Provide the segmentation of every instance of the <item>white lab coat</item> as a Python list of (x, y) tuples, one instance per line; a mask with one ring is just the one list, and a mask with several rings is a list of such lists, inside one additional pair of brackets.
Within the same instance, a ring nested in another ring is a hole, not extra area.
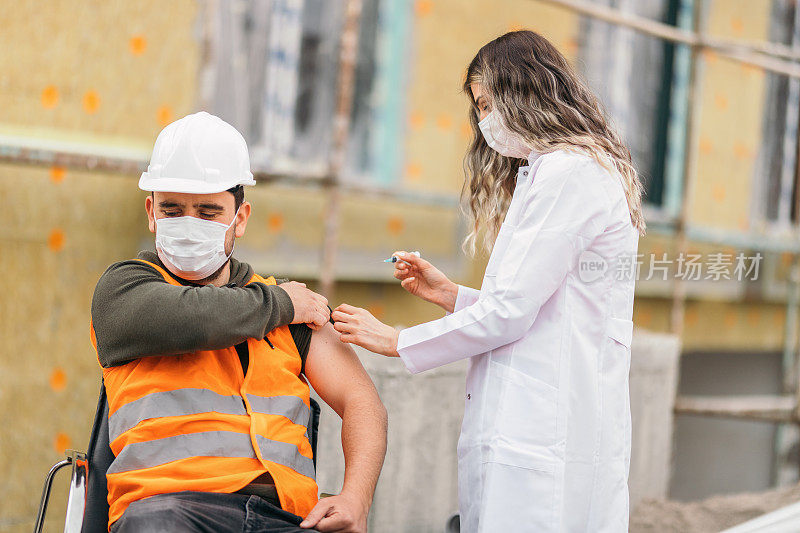
[[(639, 233), (633, 228), (619, 174), (608, 171), (587, 155), (560, 151), (539, 156), (532, 154), (519, 172), (512, 201), (489, 260), (480, 291), (460, 286), (454, 312), (442, 318), (400, 331), (398, 353), (412, 374), (470, 357), (465, 398), (465, 412), (458, 447), (461, 531), (466, 533), (535, 532), (627, 532), (629, 511), (627, 482), (630, 459), (631, 433), (628, 379), (635, 275), (625, 266), (635, 264)], [(579, 263), (586, 268), (606, 264), (607, 269), (594, 282), (581, 275)]]

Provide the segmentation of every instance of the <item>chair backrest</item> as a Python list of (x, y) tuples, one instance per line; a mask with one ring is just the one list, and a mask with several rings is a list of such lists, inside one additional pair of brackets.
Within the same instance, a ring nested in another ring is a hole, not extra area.
[[(87, 452), (88, 472), (86, 503), (81, 533), (107, 533), (108, 515), (109, 511), (106, 473), (115, 457), (110, 447), (109, 440), (108, 417), (108, 405), (104, 383), (101, 383), (101, 389)], [(315, 399), (310, 398), (311, 416), (309, 423), (309, 438), (312, 448), (314, 465), (316, 469), (318, 427), (321, 411), (320, 405)]]
[(105, 386), (101, 382), (101, 389), (87, 452), (88, 472), (86, 503), (81, 533), (106, 533), (108, 526), (108, 517), (109, 507), (107, 497), (107, 488), (106, 473), (113, 460), (114, 456), (109, 444), (108, 415), (108, 407)]
[(308, 429), (309, 433), (309, 439), (312, 449), (313, 459), (313, 463), (316, 471), (317, 457), (318, 427), (321, 414), (321, 409), (319, 404), (313, 397), (310, 398), (311, 416)]

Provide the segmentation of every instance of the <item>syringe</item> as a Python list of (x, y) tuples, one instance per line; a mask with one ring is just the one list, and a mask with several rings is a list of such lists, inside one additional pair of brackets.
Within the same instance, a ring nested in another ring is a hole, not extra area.
[[(395, 263), (402, 260), (397, 257), (397, 256), (393, 256), (383, 261), (385, 263)], [(415, 257), (420, 257), (421, 255), (419, 251), (416, 251), (412, 252), (408, 252), (411, 254), (417, 256)]]

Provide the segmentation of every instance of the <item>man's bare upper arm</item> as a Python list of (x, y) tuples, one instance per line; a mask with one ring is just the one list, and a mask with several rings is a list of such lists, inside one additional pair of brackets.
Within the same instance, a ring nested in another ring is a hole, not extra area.
[(339, 333), (335, 331), (329, 322), (322, 329), (313, 332), (305, 365), (305, 374), (313, 388), (328, 405), (341, 417), (348, 400), (358, 398), (370, 400), (380, 403), (379, 397), (372, 381), (352, 348), (339, 340)]

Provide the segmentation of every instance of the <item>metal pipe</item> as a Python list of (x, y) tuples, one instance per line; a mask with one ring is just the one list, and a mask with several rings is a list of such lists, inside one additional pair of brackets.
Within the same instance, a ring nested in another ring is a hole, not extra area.
[[(800, 123), (800, 81), (791, 78), (789, 85), (786, 120), (782, 155), (783, 161), (781, 172), (781, 193), (779, 215), (779, 221), (782, 226), (791, 226), (791, 213), (797, 200), (792, 198), (793, 186), (798, 183), (798, 136), (798, 123)], [(783, 352), (781, 365), (782, 373), (782, 393), (787, 394), (794, 394), (796, 399), (795, 418), (799, 420), (800, 392), (798, 374), (798, 349), (797, 345), (798, 317), (800, 310), (800, 258), (794, 254), (787, 282), (787, 294)], [(788, 456), (796, 438), (796, 432), (790, 432), (787, 424), (779, 424), (776, 429), (773, 446), (775, 457), (773, 469), (773, 484), (780, 485), (782, 467), (785, 463), (782, 458)], [(795, 8), (791, 40), (791, 47), (796, 50), (800, 42), (800, 9)]]
[[(798, 314), (798, 292), (800, 288), (800, 264), (795, 254), (787, 282), (787, 294), (783, 353), (781, 362), (782, 376), (782, 393), (788, 395), (795, 395), (797, 390), (796, 363), (796, 357), (797, 349), (796, 345)], [(779, 485), (781, 470), (781, 458), (787, 446), (787, 424), (781, 423), (776, 426), (773, 444), (773, 451), (775, 458), (772, 471), (773, 479), (773, 484)], [(794, 409), (794, 417), (797, 418), (797, 405)]]
[(794, 408), (795, 399), (792, 395), (780, 396), (772, 396), (753, 395), (749, 396), (678, 396), (675, 403), (674, 412), (678, 414), (684, 414), (756, 420), (777, 423), (797, 423)]
[(124, 173), (138, 173), (146, 168), (148, 155), (140, 150), (108, 146), (15, 137), (0, 135), (0, 163), (15, 163), (45, 165), (51, 165), (84, 170), (93, 170)]
[[(24, 142), (18, 142), (13, 145), (0, 146), (0, 164), (51, 165), (79, 171), (97, 171), (137, 175), (147, 167), (147, 159), (101, 156), (89, 153), (67, 152), (50, 149), (25, 147)], [(375, 186), (339, 180), (339, 187), (344, 192), (414, 203), (451, 208), (458, 206), (459, 199), (457, 194), (428, 193), (389, 187)], [(324, 173), (310, 173), (302, 169), (280, 171), (254, 168), (253, 173), (259, 186), (268, 185), (277, 185), (300, 188), (316, 187), (322, 189), (329, 185), (330, 177)]]
[(627, 27), (654, 37), (679, 43), (683, 43), (699, 49), (708, 49), (728, 58), (773, 72), (793, 77), (800, 77), (800, 66), (792, 62), (800, 60), (800, 53), (790, 47), (774, 43), (743, 42), (739, 40), (722, 38), (705, 35), (701, 32), (690, 32), (676, 28), (673, 26), (635, 15), (622, 12), (621, 10), (581, 0), (538, 0), (555, 5), (620, 26)]
[(785, 394), (791, 394), (797, 390), (797, 379), (795, 367), (798, 312), (798, 292), (800, 289), (800, 264), (797, 257), (795, 255), (789, 276), (787, 294), (784, 340), (784, 345), (782, 359), (782, 368), (783, 372), (782, 381), (782, 389)]
[(743, 249), (752, 249), (767, 252), (783, 252), (796, 253), (800, 252), (800, 238), (790, 233), (780, 236), (759, 231), (755, 231), (748, 233), (740, 233), (736, 231), (689, 224), (687, 222), (686, 229), (690, 241), (694, 242), (727, 246), (733, 246)]
[(361, 0), (347, 0), (345, 7), (345, 17), (340, 44), (339, 71), (336, 112), (333, 125), (332, 149), (329, 164), (329, 178), (326, 185), (329, 195), (324, 217), (325, 229), (320, 269), (320, 292), (329, 298), (333, 295), (339, 234), (342, 191), (340, 185), (342, 171), (344, 167), (347, 152), (351, 113), (353, 102), (355, 70), (357, 61), (359, 24), (363, 4)]
[[(688, 233), (687, 229), (692, 192), (696, 171), (695, 153), (699, 135), (697, 126), (701, 98), (702, 76), (702, 66), (699, 46), (693, 45), (691, 49), (690, 62), (689, 83), (690, 89), (688, 95), (683, 180), (682, 200), (676, 227), (677, 252), (683, 254), (688, 253)], [(673, 298), (670, 319), (670, 331), (680, 337), (683, 332), (687, 287), (685, 281), (679, 277), (674, 280)], [(692, 25), (695, 33), (703, 35), (705, 25), (704, 16), (704, 0), (693, 0), (693, 10)]]
[[(798, 349), (797, 332), (797, 327), (798, 315), (800, 315), (800, 258), (795, 256), (795, 264), (797, 268), (792, 273), (794, 286), (795, 300), (793, 303), (794, 315), (793, 320), (795, 336), (791, 340), (794, 350), (793, 356), (791, 361), (792, 367), (792, 375), (794, 379), (793, 388), (796, 402), (795, 409), (795, 417), (800, 421), (800, 350)], [(800, 137), (795, 131), (795, 184), (800, 183), (800, 166), (796, 164), (800, 159)], [(800, 44), (800, 9), (795, 5), (795, 20), (792, 44), (796, 45)], [(795, 213), (800, 213), (800, 195), (795, 195)], [(787, 325), (789, 320), (788, 303), (787, 305)], [(800, 114), (800, 104), (796, 108), (796, 112)], [(798, 123), (800, 123), (800, 116), (798, 116)]]
[[(691, 54), (691, 47), (682, 43), (671, 43), (674, 49), (671, 67), (672, 75), (670, 82), (671, 91), (667, 113), (667, 140), (665, 158), (663, 169), (663, 196), (660, 210), (672, 220), (676, 220), (681, 208), (686, 133), (688, 96), (690, 90)], [(687, 0), (682, 0), (678, 3), (675, 21), (676, 27), (691, 30), (693, 22), (692, 10), (687, 8)], [(649, 228), (653, 222), (652, 214), (645, 213)]]

